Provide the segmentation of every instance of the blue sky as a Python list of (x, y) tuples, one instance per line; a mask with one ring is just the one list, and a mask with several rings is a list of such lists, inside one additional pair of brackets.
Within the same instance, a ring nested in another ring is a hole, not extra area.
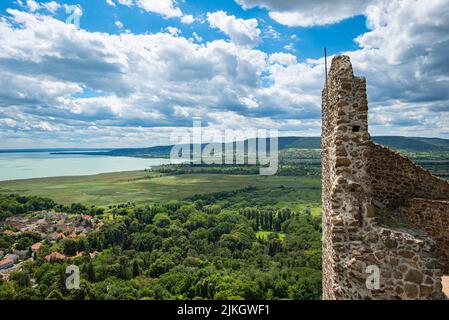
[[(0, 148), (59, 147), (136, 147), (168, 143), (171, 133), (191, 125), (192, 117), (201, 117), (204, 124), (218, 128), (276, 128), (286, 135), (316, 136), (320, 134), (320, 93), (323, 83), (323, 48), (327, 47), (331, 54), (348, 54), (352, 59), (356, 73), (366, 76), (368, 81), (371, 131), (377, 135), (410, 135), (449, 137), (449, 131), (446, 121), (449, 110), (449, 62), (445, 52), (449, 39), (449, 0), (405, 0), (331, 1), (275, 0), (94, 0), (54, 1), (12, 0), (0, 2), (0, 133)], [(80, 17), (79, 27), (65, 23), (75, 6)]]
[[(179, 2), (178, 6), (185, 15), (192, 15), (200, 19), (205, 19), (205, 14), (222, 10), (241, 19), (257, 19), (259, 23), (259, 28), (267, 32), (270, 27), (279, 34), (279, 39), (269, 38), (267, 33), (257, 48), (265, 52), (270, 53), (285, 51), (284, 47), (291, 44), (293, 50), (286, 50), (294, 53), (300, 60), (311, 58), (321, 58), (324, 47), (328, 47), (329, 51), (334, 53), (360, 48), (353, 40), (367, 31), (366, 24), (366, 18), (362, 15), (348, 18), (341, 22), (331, 25), (307, 27), (297, 27), (293, 28), (280, 24), (269, 17), (267, 9), (255, 8), (244, 10), (238, 3), (231, 0), (216, 0), (212, 1), (200, 0), (189, 1)], [(92, 32), (104, 32), (112, 34), (120, 34), (125, 29), (135, 34), (148, 33), (158, 33), (171, 26), (179, 28), (184, 36), (192, 36), (193, 32), (200, 34), (205, 41), (211, 41), (223, 38), (223, 33), (216, 29), (211, 29), (207, 23), (196, 22), (188, 25), (175, 18), (165, 18), (159, 14), (146, 11), (140, 7), (121, 5), (117, 2), (115, 7), (108, 5), (106, 1), (100, 0), (67, 0), (57, 2), (72, 5), (78, 5), (82, 7), (83, 13), (81, 20), (81, 27)], [(20, 10), (24, 8), (16, 1), (4, 1), (0, 3), (1, 13), (7, 15), (6, 9), (13, 8)], [(55, 18), (65, 21), (67, 17), (66, 11), (61, 9), (54, 14)], [(115, 24), (116, 20), (123, 23), (123, 29), (118, 28)], [(291, 38), (297, 36), (297, 40)]]

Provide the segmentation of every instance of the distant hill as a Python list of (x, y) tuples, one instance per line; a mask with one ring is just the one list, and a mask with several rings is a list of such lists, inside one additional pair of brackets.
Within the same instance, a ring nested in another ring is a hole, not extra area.
[(127, 156), (131, 155), (134, 156), (145, 156), (150, 155), (153, 157), (168, 157), (173, 146), (169, 145), (170, 146), (159, 146), (144, 148), (138, 148), (118, 149), (112, 150), (106, 153), (111, 156), (122, 156), (126, 155)]
[(279, 149), (283, 150), (284, 149), (292, 148), (301, 149), (320, 149), (321, 147), (321, 138), (319, 137), (281, 137), (279, 140)]
[[(378, 136), (373, 138), (373, 142), (384, 145), (394, 150), (412, 152), (449, 152), (449, 140), (445, 139), (437, 138), (407, 137), (397, 136)], [(158, 157), (165, 158), (169, 156), (172, 145), (167, 146), (159, 146), (144, 148), (132, 148), (118, 149), (102, 152), (75, 152), (79, 154), (117, 156), (129, 156), (154, 158)], [(321, 141), (320, 137), (280, 137), (278, 143), (280, 150), (291, 149), (319, 149), (321, 146)], [(72, 152), (63, 152), (67, 154)], [(247, 144), (248, 140), (244, 142)]]
[[(373, 142), (384, 145), (392, 149), (398, 150), (402, 150), (410, 152), (449, 152), (449, 140), (446, 139), (436, 138), (408, 137), (396, 136), (378, 136), (373, 138)], [(320, 148), (321, 140), (319, 137), (290, 137), (286, 138), (280, 138), (279, 146), (280, 150), (288, 148), (309, 149), (316, 149)]]
[(413, 152), (445, 152), (449, 151), (449, 140), (437, 138), (406, 137), (396, 136), (381, 136), (377, 137), (373, 137), (374, 142), (384, 145), (393, 149), (399, 150), (403, 150)]

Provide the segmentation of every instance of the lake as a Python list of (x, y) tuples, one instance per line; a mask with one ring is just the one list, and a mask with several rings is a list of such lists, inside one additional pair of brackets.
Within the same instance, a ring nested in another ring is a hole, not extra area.
[[(156, 158), (152, 159), (148, 159), (128, 157), (113, 157), (96, 155), (58, 154), (52, 154), (48, 151), (43, 152), (16, 152), (0, 153), (0, 181), (23, 179), (64, 176), (69, 176), (90, 175), (103, 173), (142, 170), (163, 164), (169, 164), (171, 159), (162, 159)], [(53, 153), (59, 150), (52, 150)]]

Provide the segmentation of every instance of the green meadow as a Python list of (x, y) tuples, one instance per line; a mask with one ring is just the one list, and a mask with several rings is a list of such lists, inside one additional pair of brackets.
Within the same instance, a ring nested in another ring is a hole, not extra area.
[(256, 237), (260, 239), (268, 240), (271, 234), (272, 235), (277, 235), (278, 238), (282, 241), (286, 240), (285, 239), (285, 234), (283, 233), (276, 233), (272, 231), (260, 231), (256, 232)]
[(295, 210), (303, 210), (307, 207), (311, 208), (312, 214), (319, 215), (320, 211), (320, 178), (316, 176), (274, 176), (219, 174), (202, 174), (164, 175), (141, 171), (111, 173), (89, 176), (61, 177), (9, 181), (0, 183), (0, 194), (10, 194), (33, 195), (50, 198), (61, 204), (81, 203), (88, 205), (105, 206), (130, 202), (138, 204), (146, 204), (174, 200), (180, 200), (200, 194), (216, 193), (242, 189), (251, 186), (256, 188), (250, 192), (241, 194), (232, 198), (234, 205), (248, 205), (248, 201), (255, 205), (260, 204), (270, 205), (279, 208), (287, 206)]

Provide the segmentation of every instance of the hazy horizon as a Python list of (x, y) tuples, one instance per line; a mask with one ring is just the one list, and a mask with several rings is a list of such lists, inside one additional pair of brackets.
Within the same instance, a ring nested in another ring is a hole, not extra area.
[[(94, 147), (88, 148), (90, 147), (45, 147), (23, 148), (6, 148), (0, 147), (0, 152), (5, 151), (15, 151), (19, 152), (24, 151), (38, 151), (36, 152), (47, 150), (50, 152), (67, 151), (105, 151), (117, 149), (127, 149), (125, 148), (133, 149), (150, 148), (157, 147), (170, 146), (174, 144), (168, 143), (167, 144), (147, 145), (128, 147), (115, 147), (111, 146), (107, 147), (99, 147), (101, 148)], [(408, 138), (412, 139), (416, 138), (433, 139), (438, 139), (445, 140), (449, 141), (449, 138), (443, 138), (431, 136), (430, 137), (422, 136), (412, 136), (378, 135), (374, 135), (373, 138), (380, 137), (393, 137)], [(322, 138), (319, 136), (296, 136), (289, 135), (285, 136), (279, 136), (279, 138)], [(215, 141), (209, 141), (213, 143), (218, 143)]]

